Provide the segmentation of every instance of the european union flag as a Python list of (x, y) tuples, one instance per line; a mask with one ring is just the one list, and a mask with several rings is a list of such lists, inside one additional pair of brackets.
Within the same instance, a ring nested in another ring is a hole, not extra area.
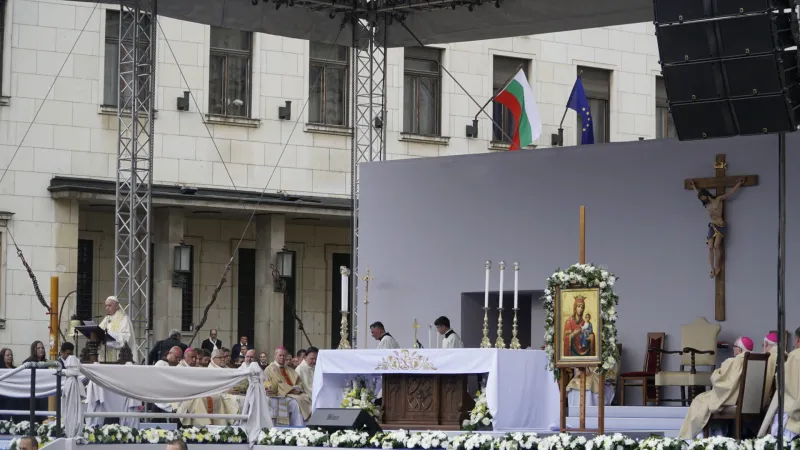
[(567, 108), (575, 110), (579, 115), (581, 120), (578, 124), (582, 128), (581, 140), (581, 144), (594, 144), (593, 124), (590, 107), (580, 76), (579, 76), (574, 85), (568, 101)]

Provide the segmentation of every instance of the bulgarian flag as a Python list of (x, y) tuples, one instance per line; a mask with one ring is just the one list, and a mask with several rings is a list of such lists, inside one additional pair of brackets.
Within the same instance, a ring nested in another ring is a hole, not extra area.
[(496, 97), (496, 101), (509, 109), (515, 121), (516, 126), (512, 139), (510, 150), (518, 150), (531, 144), (540, 137), (542, 130), (542, 122), (534, 96), (524, 71), (521, 68), (515, 76)]

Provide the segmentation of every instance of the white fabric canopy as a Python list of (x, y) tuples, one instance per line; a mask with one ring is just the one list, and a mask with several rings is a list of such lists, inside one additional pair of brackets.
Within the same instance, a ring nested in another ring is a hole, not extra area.
[(559, 390), (551, 372), (547, 370), (548, 356), (541, 350), (469, 349), (362, 350), (321, 350), (318, 355), (313, 386), (313, 408), (339, 408), (347, 379), (357, 375), (378, 376), (386, 374), (476, 374), (489, 373), (486, 382), (486, 393), (488, 406), (493, 418), (493, 426), (496, 431), (529, 430), (547, 430), (558, 424)]
[(75, 437), (81, 434), (83, 426), (83, 409), (81, 403), (81, 397), (85, 396), (84, 385), (79, 381), (80, 371), (80, 361), (74, 356), (69, 356), (65, 362), (65, 367), (62, 372), (64, 376), (62, 389), (61, 406), (62, 414), (64, 422), (64, 429), (66, 436)]
[[(31, 371), (21, 366), (15, 369), (0, 369), (0, 396), (16, 398), (30, 398), (30, 393)], [(48, 397), (56, 394), (56, 371), (51, 369), (36, 369), (36, 397)]]

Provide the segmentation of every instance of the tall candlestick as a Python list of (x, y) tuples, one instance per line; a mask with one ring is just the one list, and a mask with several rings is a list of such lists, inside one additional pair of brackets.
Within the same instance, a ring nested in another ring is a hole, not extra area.
[(485, 304), (484, 308), (488, 308), (489, 306), (489, 285), (490, 277), (491, 261), (487, 260), (485, 263)]
[(518, 262), (514, 262), (514, 310), (518, 309), (518, 295), (519, 281), (518, 276), (519, 268), (519, 264)]
[(340, 266), (341, 282), (341, 311), (349, 311), (349, 280), (350, 270), (345, 266)]
[(501, 309), (503, 308), (503, 298), (504, 276), (505, 264), (502, 260), (501, 262), (499, 262), (500, 273), (499, 292), (499, 304), (498, 308)]
[(428, 348), (432, 348), (432, 324), (429, 324), (428, 335)]

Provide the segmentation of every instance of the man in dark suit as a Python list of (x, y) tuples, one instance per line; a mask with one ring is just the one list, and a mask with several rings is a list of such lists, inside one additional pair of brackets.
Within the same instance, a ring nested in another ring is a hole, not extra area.
[(209, 353), (213, 354), (214, 350), (219, 349), (223, 347), (222, 341), (217, 339), (217, 333), (218, 335), (217, 329), (211, 329), (210, 332), (209, 338), (204, 340), (201, 344), (201, 349), (207, 350)]
[(231, 361), (234, 361), (240, 356), (244, 357), (245, 355), (241, 351), (242, 347), (250, 348), (248, 341), (248, 336), (241, 336), (239, 342), (232, 347), (231, 352)]
[(181, 332), (174, 328), (167, 339), (157, 342), (151, 350), (149, 356), (150, 365), (154, 365), (158, 361), (164, 358), (172, 347), (180, 347), (182, 351), (186, 351), (187, 345), (181, 342)]

